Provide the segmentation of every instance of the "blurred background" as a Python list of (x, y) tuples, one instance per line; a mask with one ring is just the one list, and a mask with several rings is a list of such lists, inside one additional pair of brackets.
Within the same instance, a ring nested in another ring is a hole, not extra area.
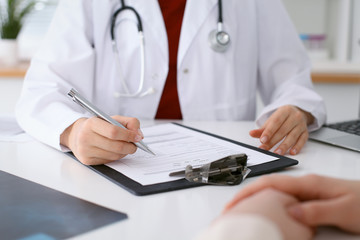
[[(354, 119), (360, 116), (360, 17), (360, 0), (282, 0), (293, 21), (301, 39), (309, 54), (313, 65), (312, 78), (317, 91), (324, 98), (328, 112), (328, 122), (331, 122)], [(16, 102), (20, 94), (23, 78), (29, 65), (29, 61), (40, 45), (49, 26), (59, 0), (38, 0), (24, 18), (22, 26), (14, 41), (8, 41), (1, 34), (0, 45), (0, 114), (13, 114)], [(6, 6), (9, 0), (0, 0), (0, 20), (3, 24), (6, 14)], [(18, 1), (25, 7), (33, 1), (28, 0)], [(258, 111), (263, 107), (259, 101)]]

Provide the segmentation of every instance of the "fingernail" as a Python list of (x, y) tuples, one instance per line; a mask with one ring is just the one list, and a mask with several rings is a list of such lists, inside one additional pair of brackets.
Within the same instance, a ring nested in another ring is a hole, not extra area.
[(297, 154), (297, 148), (296, 150), (295, 148), (291, 150), (292, 154), (295, 155)]
[(268, 140), (268, 138), (269, 137), (265, 136), (260, 139), (261, 143), (265, 144)]
[(259, 148), (265, 150), (267, 150), (266, 145), (260, 145)]
[(142, 133), (141, 129), (138, 129), (138, 134), (143, 138), (144, 138), (143, 131)]
[(135, 142), (140, 142), (142, 140), (142, 136), (138, 135), (136, 135), (135, 138)]
[(282, 150), (280, 149), (278, 149), (274, 152), (277, 153), (278, 155), (282, 155)]

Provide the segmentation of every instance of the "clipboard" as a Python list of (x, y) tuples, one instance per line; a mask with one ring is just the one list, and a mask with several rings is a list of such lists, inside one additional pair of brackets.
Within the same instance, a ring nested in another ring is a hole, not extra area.
[[(132, 179), (108, 166), (104, 165), (99, 165), (91, 166), (83, 165), (89, 168), (116, 184), (133, 194), (138, 196), (142, 196), (152, 194), (160, 193), (177, 190), (189, 188), (194, 187), (203, 186), (206, 184), (202, 184), (190, 182), (185, 179), (178, 180), (148, 185), (142, 185)], [(248, 166), (251, 170), (247, 178), (261, 175), (278, 171), (298, 164), (298, 161), (287, 157), (283, 156), (252, 146), (230, 139), (217, 135), (197, 129), (193, 128), (177, 123), (171, 123), (173, 124), (223, 140), (272, 156), (279, 158), (276, 160), (256, 165)], [(66, 154), (78, 161), (74, 155), (70, 152)]]

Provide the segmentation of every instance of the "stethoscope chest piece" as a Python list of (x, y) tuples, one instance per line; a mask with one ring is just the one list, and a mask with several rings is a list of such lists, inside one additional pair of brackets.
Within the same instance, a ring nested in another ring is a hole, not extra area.
[(211, 31), (209, 35), (208, 40), (210, 46), (214, 51), (219, 52), (225, 52), (228, 48), (230, 44), (230, 38), (229, 34), (224, 31), (219, 31), (218, 29), (214, 29), (216, 30)]

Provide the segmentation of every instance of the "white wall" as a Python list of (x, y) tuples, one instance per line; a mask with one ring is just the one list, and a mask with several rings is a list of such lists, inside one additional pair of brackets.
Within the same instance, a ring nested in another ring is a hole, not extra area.
[[(360, 84), (347, 84), (319, 83), (314, 84), (315, 89), (318, 93), (324, 100), (327, 112), (327, 123), (331, 123), (350, 120), (360, 118)], [(259, 96), (257, 98), (258, 103), (257, 108), (258, 115), (263, 107), (263, 105)]]
[(326, 32), (327, 25), (326, 21), (328, 12), (327, 8), (329, 0), (283, 0), (283, 2), (290, 15), (290, 16), (294, 23), (299, 33), (310, 34), (325, 34)]
[(326, 35), (326, 48), (331, 60), (342, 62), (351, 62), (354, 60), (353, 53), (358, 48), (356, 44), (354, 46), (352, 43), (353, 38), (358, 38), (357, 34), (353, 31), (353, 22), (357, 21), (356, 15), (360, 15), (360, 8), (354, 8), (359, 1), (360, 0), (282, 0), (290, 15), (297, 29), (300, 34), (322, 34)]
[(335, 122), (355, 119), (360, 117), (360, 84), (340, 84), (320, 83), (316, 83), (315, 86), (316, 91), (322, 96), (325, 102), (327, 109), (328, 116), (326, 121), (329, 123)]

